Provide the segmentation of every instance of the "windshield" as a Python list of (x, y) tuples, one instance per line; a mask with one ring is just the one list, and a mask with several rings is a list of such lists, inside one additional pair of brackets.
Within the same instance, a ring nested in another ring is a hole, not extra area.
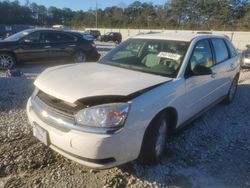
[(18, 41), (19, 40), (30, 33), (29, 31), (22, 31), (17, 33), (13, 35), (12, 35), (9, 37), (4, 40), (6, 41)]
[(176, 77), (177, 75), (185, 55), (189, 44), (188, 42), (179, 41), (161, 40), (137, 39), (129, 39), (111, 51), (100, 60), (100, 63), (102, 63), (110, 65), (138, 71), (154, 74), (170, 77)]

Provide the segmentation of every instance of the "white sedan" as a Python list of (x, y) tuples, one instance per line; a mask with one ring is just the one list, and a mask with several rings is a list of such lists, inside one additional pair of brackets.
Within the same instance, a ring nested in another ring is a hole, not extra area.
[(223, 100), (230, 104), (236, 93), (240, 67), (240, 55), (227, 37), (207, 34), (168, 34), (160, 33), (135, 36), (122, 43), (108, 53), (98, 63), (89, 63), (65, 65), (47, 69), (36, 79), (35, 84), (36, 88), (27, 105), (27, 113), (34, 132), (34, 136), (54, 150), (68, 158), (87, 166), (101, 169), (113, 167), (137, 159), (145, 164), (154, 164), (161, 160), (167, 137), (176, 130), (185, 125), (212, 106)]

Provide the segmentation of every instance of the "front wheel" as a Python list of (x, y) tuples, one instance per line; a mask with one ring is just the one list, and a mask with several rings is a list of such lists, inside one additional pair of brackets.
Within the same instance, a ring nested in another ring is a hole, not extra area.
[(238, 81), (239, 77), (237, 75), (232, 82), (232, 83), (229, 90), (225, 100), (226, 104), (230, 104), (233, 100), (236, 94), (238, 85)]
[(73, 59), (75, 63), (79, 63), (86, 62), (87, 58), (85, 53), (81, 51), (78, 51), (74, 54)]
[(4, 70), (13, 68), (13, 66), (14, 68), (16, 64), (16, 60), (14, 56), (8, 53), (1, 53), (0, 56), (0, 69), (4, 69)]
[(142, 146), (141, 151), (139, 158), (139, 162), (143, 164), (147, 164), (152, 165), (150, 164), (155, 164), (160, 161), (164, 153), (169, 127), (169, 122), (168, 122), (166, 113), (161, 113), (151, 122), (148, 128), (145, 133)]

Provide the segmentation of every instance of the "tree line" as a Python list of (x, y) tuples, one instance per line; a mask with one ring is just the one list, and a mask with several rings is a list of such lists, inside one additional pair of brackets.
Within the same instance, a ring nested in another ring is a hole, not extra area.
[(136, 1), (124, 8), (114, 6), (96, 10), (90, 9), (87, 11), (74, 11), (69, 8), (60, 9), (52, 6), (48, 7), (27, 1), (26, 5), (22, 5), (17, 1), (12, 2), (4, 0), (6, 1), (0, 1), (0, 24), (23, 24), (39, 26), (49, 26), (57, 24), (60, 24), (75, 28), (82, 29), (89, 27), (96, 28), (96, 16), (97, 14), (98, 27), (107, 28), (114, 28), (159, 29), (180, 29), (203, 30), (250, 30), (250, 0), (167, 0), (165, 4), (161, 5), (155, 5), (152, 3), (143, 3), (139, 1)]

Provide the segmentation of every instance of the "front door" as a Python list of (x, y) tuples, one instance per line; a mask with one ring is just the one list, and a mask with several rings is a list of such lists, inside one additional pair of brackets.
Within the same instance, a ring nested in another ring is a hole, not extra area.
[(38, 32), (34, 32), (24, 37), (19, 43), (18, 47), (15, 51), (19, 60), (22, 61), (31, 61), (29, 62), (45, 60), (48, 56), (49, 51), (45, 48), (45, 44), (42, 43), (41, 38), (41, 32), (37, 31)]
[(204, 66), (212, 69), (214, 65), (214, 59), (211, 47), (209, 40), (202, 40), (198, 42), (197, 43), (193, 51), (189, 64), (187, 68), (185, 84), (186, 88), (185, 99), (185, 110), (183, 115), (183, 121), (184, 121), (193, 116), (202, 110), (214, 101), (215, 101), (217, 95), (216, 90), (216, 79), (214, 74), (208, 75), (196, 75), (192, 74), (192, 71), (196, 65), (202, 65)]

